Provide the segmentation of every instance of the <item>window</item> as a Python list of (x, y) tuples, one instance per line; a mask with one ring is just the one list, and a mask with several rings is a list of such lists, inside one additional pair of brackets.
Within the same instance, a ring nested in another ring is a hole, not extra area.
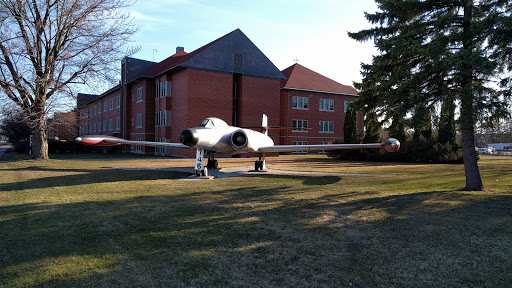
[(91, 122), (89, 125), (89, 133), (92, 133), (93, 131), (92, 127), (93, 129), (93, 126)]
[[(142, 146), (140, 145), (135, 145), (135, 148), (136, 152), (142, 152)], [(142, 141), (142, 138), (137, 138), (136, 141)]]
[(319, 121), (319, 132), (322, 133), (334, 133), (333, 126), (334, 121)]
[[(170, 148), (164, 147), (155, 147), (155, 154), (158, 155), (166, 155), (170, 154)], [(170, 139), (166, 138), (158, 138), (154, 140), (157, 142), (169, 143), (171, 142)]]
[(170, 116), (171, 111), (169, 110), (165, 110), (163, 111), (159, 111), (155, 113), (155, 126), (170, 126)]
[[(328, 142), (322, 141), (318, 143), (321, 145), (327, 145), (331, 143)], [(325, 150), (319, 150), (319, 152), (317, 153), (322, 154), (327, 154), (327, 151)]]
[[(308, 142), (306, 141), (292, 141), (292, 145), (308, 145)], [(293, 151), (292, 154), (307, 154), (307, 151), (303, 151), (297, 150), (298, 151)]]
[(102, 120), (98, 121), (98, 132), (101, 132), (101, 123), (102, 125), (101, 121)]
[(114, 106), (113, 98), (110, 98), (109, 101), (109, 110), (113, 110)]
[(351, 101), (344, 101), (344, 113), (346, 113), (348, 108), (348, 106), (350, 102)]
[(294, 119), (293, 121), (292, 119), (292, 131), (295, 132), (307, 132), (308, 124), (308, 120), (298, 120)]
[(113, 129), (113, 119), (109, 119), (109, 131), (112, 131)]
[(170, 90), (171, 88), (171, 81), (165, 81), (158, 84), (156, 84), (156, 99), (171, 96)]
[(143, 114), (141, 113), (139, 114), (137, 114), (136, 117), (136, 128), (142, 128), (143, 122)]
[(106, 112), (107, 110), (107, 100), (105, 100), (104, 103), (103, 108), (104, 106), (104, 110), (102, 111)]
[(308, 97), (305, 97), (293, 96), (292, 101), (292, 107), (295, 109), (308, 109), (308, 103), (309, 101)]
[(93, 114), (96, 115), (97, 115), (97, 108), (95, 105), (93, 109)]
[(101, 103), (99, 103), (98, 106), (98, 114), (101, 114), (102, 110), (101, 109), (102, 105), (101, 107)]
[(107, 120), (103, 120), (103, 131), (107, 131)]
[(116, 120), (116, 125), (115, 129), (118, 130), (120, 130), (120, 117), (117, 117)]
[(143, 88), (138, 88), (136, 91), (136, 102), (140, 102), (143, 101)]
[(319, 106), (319, 110), (322, 111), (334, 111), (334, 100), (332, 99), (320, 99)]
[(95, 134), (96, 130), (96, 123), (93, 123), (93, 131)]
[(117, 95), (116, 98), (116, 108), (119, 108), (120, 106), (120, 95)]

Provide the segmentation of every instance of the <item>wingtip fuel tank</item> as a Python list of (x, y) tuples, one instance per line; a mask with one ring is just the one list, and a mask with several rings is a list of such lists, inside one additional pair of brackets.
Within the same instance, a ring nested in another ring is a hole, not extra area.
[(397, 151), (400, 147), (400, 143), (397, 139), (393, 138), (388, 138), (390, 139), (386, 140), (382, 147), (387, 151), (389, 152), (393, 152)]

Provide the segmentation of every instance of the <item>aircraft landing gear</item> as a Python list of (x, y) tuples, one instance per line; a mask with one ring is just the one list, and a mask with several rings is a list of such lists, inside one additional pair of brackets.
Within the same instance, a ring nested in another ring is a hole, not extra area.
[(261, 171), (266, 170), (266, 164), (265, 155), (260, 155), (258, 161), (255, 161), (255, 170), (258, 171), (258, 170)]
[(204, 167), (203, 164), (204, 150), (196, 150), (196, 158), (195, 175), (199, 177), (200, 176), (208, 176), (207, 167)]
[(208, 153), (208, 159), (207, 166), (205, 166), (209, 169), (218, 169), (218, 161), (214, 159), (214, 153)]

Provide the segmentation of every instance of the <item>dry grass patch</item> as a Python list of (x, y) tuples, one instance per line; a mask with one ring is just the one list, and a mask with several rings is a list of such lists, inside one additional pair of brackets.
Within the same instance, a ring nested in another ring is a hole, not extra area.
[[(77, 161), (53, 160), (44, 162), (28, 161), (0, 163), (0, 287), (241, 287), (504, 287), (512, 282), (512, 208), (512, 160), (483, 157), (480, 163), (485, 185), (492, 191), (476, 192), (456, 191), (464, 185), (462, 165), (401, 165), (386, 163), (369, 163), (333, 162), (330, 158), (287, 156), (267, 159), (276, 169), (298, 169), (310, 164), (320, 171), (327, 171), (329, 164), (339, 171), (360, 173), (393, 169), (397, 177), (314, 176), (262, 175), (193, 182), (174, 181), (184, 174), (165, 171), (131, 171), (103, 169), (107, 166), (166, 168), (193, 164), (193, 158), (167, 161), (146, 159), (105, 161)], [(220, 159), (220, 166), (240, 165), (240, 159)], [(254, 159), (241, 159), (250, 166)]]

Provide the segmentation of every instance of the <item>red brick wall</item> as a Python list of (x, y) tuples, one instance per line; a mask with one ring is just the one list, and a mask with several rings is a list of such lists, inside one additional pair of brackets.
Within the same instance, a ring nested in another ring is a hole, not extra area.
[[(77, 117), (79, 117), (78, 122), (79, 127), (83, 127), (85, 125), (96, 124), (96, 132), (92, 131), (88, 128), (88, 133), (84, 133), (83, 128), (79, 135), (111, 135), (121, 132), (121, 128), (118, 130), (115, 129), (116, 119), (117, 117), (121, 117), (121, 107), (116, 107), (116, 96), (121, 95), (120, 90), (116, 90), (103, 96), (92, 102), (84, 106), (80, 110), (82, 114), (78, 113)], [(113, 131), (108, 129), (109, 120), (112, 119), (113, 123)], [(103, 132), (103, 120), (107, 120), (107, 130)], [(113, 108), (114, 109), (110, 110), (110, 99), (113, 99)], [(104, 104), (106, 100), (107, 106), (107, 110), (108, 111), (104, 112)], [(98, 130), (98, 124), (101, 120), (101, 131)], [(101, 114), (98, 109), (101, 102)], [(87, 111), (92, 111), (92, 116), (91, 113), (86, 114)], [(94, 114), (94, 107), (96, 107), (96, 114)], [(84, 117), (80, 117), (81, 114)]]
[[(244, 127), (255, 126), (261, 126), (262, 122), (262, 115), (265, 114), (268, 116), (268, 122), (269, 126), (279, 126), (281, 121), (280, 110), (280, 99), (279, 94), (280, 80), (276, 80), (261, 78), (243, 76), (240, 77), (241, 91), (239, 98), (239, 121), (238, 126)], [(276, 145), (279, 143), (279, 130), (270, 130), (269, 135), (273, 140)]]
[[(282, 89), (280, 95), (282, 105), (281, 110), (281, 126), (292, 127), (292, 120), (308, 120), (308, 125), (310, 129), (305, 132), (295, 132), (291, 129), (285, 130), (281, 130), (280, 145), (291, 145), (293, 141), (306, 141), (310, 144), (318, 144), (321, 142), (327, 142), (335, 140), (343, 142), (343, 130), (345, 114), (344, 111), (344, 101), (354, 101), (358, 97), (333, 94), (319, 93), (305, 91), (301, 91)], [(293, 109), (292, 104), (292, 96), (307, 97), (309, 101), (308, 109)], [(334, 133), (319, 133), (319, 121), (334, 121)], [(334, 111), (319, 111), (320, 99), (334, 99)], [(362, 116), (358, 114), (358, 129), (362, 132)]]

